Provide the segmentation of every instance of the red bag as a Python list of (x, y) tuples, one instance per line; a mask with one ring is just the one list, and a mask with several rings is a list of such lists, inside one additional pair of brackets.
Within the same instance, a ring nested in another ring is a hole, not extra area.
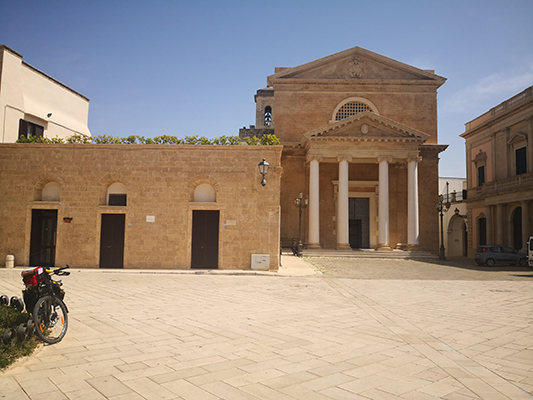
[(39, 267), (32, 269), (23, 271), (21, 274), (24, 283), (26, 287), (31, 287), (36, 285), (44, 281), (45, 277), (45, 271), (43, 267)]

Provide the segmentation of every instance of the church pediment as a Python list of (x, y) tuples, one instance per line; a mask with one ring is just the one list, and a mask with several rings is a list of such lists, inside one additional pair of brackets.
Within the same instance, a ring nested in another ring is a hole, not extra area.
[(317, 128), (304, 134), (303, 139), (304, 142), (311, 140), (334, 140), (338, 139), (369, 142), (373, 141), (404, 142), (413, 142), (424, 143), (429, 137), (429, 135), (374, 113), (370, 112), (363, 112), (349, 118)]
[(431, 71), (422, 70), (358, 47), (350, 49), (292, 68), (284, 68), (269, 77), (269, 85), (295, 80), (300, 81), (328, 81), (335, 80), (346, 81), (365, 80), (374, 81), (378, 80), (391, 81), (412, 81), (432, 82), (442, 85), (446, 79), (435, 74)]

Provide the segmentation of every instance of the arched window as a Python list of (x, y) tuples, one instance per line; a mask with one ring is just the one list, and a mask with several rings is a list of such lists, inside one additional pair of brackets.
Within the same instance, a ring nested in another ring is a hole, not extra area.
[(48, 182), (43, 188), (41, 197), (42, 201), (53, 201), (57, 202), (60, 201), (60, 185), (56, 182), (51, 181), (53, 182)]
[(379, 115), (378, 111), (374, 104), (367, 100), (362, 98), (356, 97), (346, 99), (338, 105), (334, 111), (333, 116), (333, 121), (340, 121), (342, 120), (363, 112), (371, 112), (375, 113)]
[(108, 187), (107, 194), (107, 204), (110, 206), (127, 206), (127, 190), (124, 184), (119, 182), (115, 182)]
[(265, 126), (271, 126), (272, 124), (272, 110), (270, 106), (266, 106), (265, 108), (264, 115), (264, 122)]
[(216, 193), (214, 187), (207, 183), (202, 183), (195, 188), (194, 193), (194, 197), (193, 195), (194, 202), (216, 202)]

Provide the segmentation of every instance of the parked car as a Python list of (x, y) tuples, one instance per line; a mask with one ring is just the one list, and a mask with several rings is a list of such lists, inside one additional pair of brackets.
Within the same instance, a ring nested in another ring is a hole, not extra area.
[(507, 246), (499, 245), (482, 245), (484, 246), (479, 246), (475, 254), (475, 260), (477, 264), (481, 266), (484, 265), (491, 267), (497, 264), (505, 264), (527, 266), (528, 264), (527, 255)]

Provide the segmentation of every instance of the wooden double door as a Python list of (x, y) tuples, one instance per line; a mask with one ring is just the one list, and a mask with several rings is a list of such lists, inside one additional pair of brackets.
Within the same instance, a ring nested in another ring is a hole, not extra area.
[(30, 253), (29, 262), (30, 266), (54, 267), (55, 265), (57, 226), (58, 210), (51, 210), (33, 209), (32, 212), (31, 231), (30, 246)]
[(102, 214), (101, 219), (100, 251), (99, 268), (123, 268), (124, 260), (125, 227), (125, 214)]

